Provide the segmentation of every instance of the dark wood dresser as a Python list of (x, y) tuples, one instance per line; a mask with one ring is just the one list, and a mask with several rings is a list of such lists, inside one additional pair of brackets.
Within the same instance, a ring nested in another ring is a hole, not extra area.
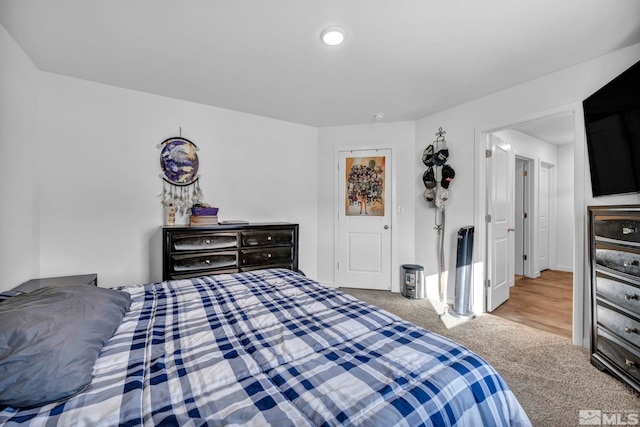
[(640, 205), (631, 206), (592, 206), (588, 208), (590, 243), (591, 275), (591, 313), (592, 317), (591, 340), (591, 363), (601, 370), (606, 370), (640, 392)]
[(204, 275), (247, 271), (264, 268), (287, 268), (298, 272), (298, 224), (282, 223), (255, 223), (253, 224), (235, 224), (191, 227), (187, 226), (171, 226), (163, 227), (163, 280), (189, 278)]

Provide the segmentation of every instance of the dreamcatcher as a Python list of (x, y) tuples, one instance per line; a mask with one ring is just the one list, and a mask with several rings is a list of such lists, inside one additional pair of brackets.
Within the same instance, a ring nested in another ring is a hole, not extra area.
[(173, 207), (181, 216), (187, 214), (193, 205), (203, 203), (203, 193), (200, 187), (198, 171), (199, 163), (197, 152), (199, 150), (193, 142), (181, 137), (172, 137), (159, 144), (157, 148), (162, 148), (160, 156), (160, 165), (163, 172), (160, 176), (163, 181), (163, 189), (160, 195), (162, 207)]

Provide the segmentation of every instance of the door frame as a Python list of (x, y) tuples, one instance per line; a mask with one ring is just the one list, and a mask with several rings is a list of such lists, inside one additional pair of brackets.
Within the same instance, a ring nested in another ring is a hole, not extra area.
[(583, 110), (581, 101), (516, 118), (505, 119), (497, 123), (479, 126), (474, 129), (475, 177), (474, 221), (478, 237), (474, 248), (478, 261), (476, 265), (480, 271), (474, 280), (473, 302), (473, 312), (486, 312), (486, 295), (487, 229), (485, 220), (487, 189), (485, 147), (487, 134), (567, 113), (572, 113), (574, 120), (574, 245), (573, 258), (573, 301), (572, 338), (573, 344), (585, 347), (589, 346), (588, 327), (589, 319), (585, 319), (585, 307), (588, 316), (589, 301), (585, 299), (588, 295), (585, 289), (588, 266), (585, 239), (587, 228), (585, 210), (585, 185), (586, 146)]
[(347, 151), (352, 151), (389, 150), (391, 159), (391, 166), (390, 185), (386, 186), (391, 190), (391, 204), (389, 210), (391, 227), (389, 231), (391, 234), (391, 261), (390, 259), (391, 292), (400, 292), (401, 274), (397, 258), (398, 250), (397, 233), (394, 232), (397, 226), (397, 217), (395, 207), (399, 205), (397, 203), (396, 178), (397, 174), (396, 163), (396, 151), (392, 146), (386, 145), (358, 145), (354, 146), (336, 146), (334, 149), (334, 198), (333, 202), (334, 208), (333, 214), (334, 222), (334, 242), (333, 267), (334, 287), (340, 287), (337, 282), (338, 274), (339, 250), (339, 223), (338, 219), (340, 210), (344, 208), (344, 202), (340, 197), (340, 190), (339, 186), (343, 183), (339, 175), (340, 167), (340, 152)]
[(527, 171), (527, 178), (524, 182), (524, 190), (525, 195), (524, 204), (524, 210), (527, 214), (527, 221), (521, 231), (523, 235), (524, 243), (524, 251), (527, 256), (527, 260), (523, 264), (523, 275), (526, 277), (534, 277), (535, 265), (533, 253), (535, 253), (534, 242), (532, 235), (535, 222), (535, 212), (536, 210), (534, 181), (537, 177), (537, 172), (535, 169), (536, 161), (534, 156), (519, 152), (515, 152), (515, 159), (523, 162)]
[[(526, 183), (528, 195), (525, 204), (528, 209), (528, 219), (527, 226), (524, 230), (527, 256), (527, 261), (524, 266), (524, 276), (530, 278), (536, 278), (540, 277), (541, 271), (539, 259), (540, 250), (539, 239), (534, 237), (538, 235), (540, 220), (540, 188), (539, 184), (541, 173), (541, 168), (546, 166), (549, 170), (549, 184), (554, 187), (557, 183), (555, 176), (555, 171), (556, 165), (543, 161), (539, 158), (527, 152), (519, 151), (514, 151), (516, 159), (524, 160), (527, 165), (529, 178)], [(548, 226), (549, 242), (556, 238), (556, 205), (555, 194), (548, 194), (549, 198), (548, 202), (550, 215)], [(555, 246), (550, 245), (547, 253), (550, 269), (556, 266), (556, 256), (555, 251), (550, 249)]]

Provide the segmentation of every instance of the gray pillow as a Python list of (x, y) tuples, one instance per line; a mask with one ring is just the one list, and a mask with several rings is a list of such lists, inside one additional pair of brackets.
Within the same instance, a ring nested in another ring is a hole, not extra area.
[(91, 380), (94, 363), (107, 340), (114, 334), (130, 305), (130, 294), (121, 291), (85, 285), (48, 287), (15, 296), (0, 303), (0, 405), (19, 408), (35, 406), (66, 399), (87, 388)]

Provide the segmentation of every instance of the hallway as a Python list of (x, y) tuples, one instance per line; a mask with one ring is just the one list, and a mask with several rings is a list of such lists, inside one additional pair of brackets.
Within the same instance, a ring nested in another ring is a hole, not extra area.
[(573, 274), (569, 272), (550, 270), (544, 270), (539, 278), (533, 279), (522, 276), (516, 276), (515, 284), (510, 290), (510, 298), (490, 314), (571, 339), (572, 335), (572, 314)]

